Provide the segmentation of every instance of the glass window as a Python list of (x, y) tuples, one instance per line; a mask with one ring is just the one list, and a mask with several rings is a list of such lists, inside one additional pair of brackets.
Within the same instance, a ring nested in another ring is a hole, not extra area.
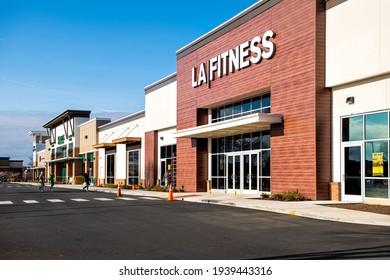
[(107, 155), (107, 160), (106, 175), (106, 179), (108, 184), (114, 184), (115, 178), (115, 172), (114, 174), (115, 166), (115, 154), (111, 154)]
[(348, 141), (352, 141), (363, 140), (363, 117), (361, 116), (353, 116), (355, 117), (346, 118), (342, 119), (342, 140), (343, 142)]
[(225, 149), (225, 138), (223, 137), (219, 138), (218, 139), (218, 149), (220, 150), (217, 150), (221, 153), (224, 153)]
[(214, 153), (218, 153), (218, 138), (215, 138), (211, 140), (212, 144), (212, 151), (210, 152)]
[(224, 120), (225, 114), (225, 109), (224, 107), (220, 107), (218, 110), (219, 114), (218, 112), (218, 116), (219, 120), (217, 121), (221, 121)]
[(225, 106), (225, 120), (231, 119), (232, 117), (233, 108), (232, 104)]
[(248, 134), (244, 134), (242, 140), (242, 150), (244, 151), (251, 150), (251, 143), (252, 139), (251, 137), (251, 133), (246, 133)]
[(260, 132), (255, 132), (253, 133), (252, 134), (252, 140), (251, 147), (252, 145), (252, 150), (255, 150), (260, 149), (261, 145), (260, 147)]
[(253, 98), (252, 101), (252, 107), (253, 113), (259, 112), (260, 110), (261, 101), (261, 97), (255, 97), (257, 98)]
[(386, 179), (367, 179), (369, 180), (365, 180), (365, 195), (366, 197), (377, 198), (389, 198), (388, 195), (389, 194), (388, 187), (388, 180)]
[(262, 101), (261, 106), (262, 108), (267, 107), (271, 106), (270, 105), (270, 95), (268, 94), (262, 96)]
[(261, 168), (262, 170), (261, 175), (264, 176), (270, 176), (270, 151), (268, 150), (261, 152), (261, 160), (262, 164)]
[(225, 137), (225, 152), (232, 152), (233, 150), (233, 137), (231, 136), (227, 136), (229, 137)]
[(139, 151), (130, 151), (128, 154), (128, 184), (130, 185), (135, 184), (139, 184)]
[(160, 156), (162, 159), (167, 157), (166, 154), (166, 147), (164, 146), (163, 145), (160, 149)]
[(234, 103), (232, 110), (233, 110), (232, 113), (235, 117), (241, 116), (241, 102), (236, 102), (238, 103)]
[(217, 122), (218, 116), (218, 110), (216, 109), (212, 109), (212, 120), (213, 124), (215, 122)]
[(388, 114), (389, 113), (386, 112), (382, 113), (366, 115), (365, 118), (365, 139), (367, 140), (388, 138)]
[(233, 151), (240, 151), (242, 150), (241, 143), (242, 143), (241, 138), (241, 134), (237, 135), (236, 135), (232, 138), (234, 138), (233, 143)]
[(240, 117), (251, 114), (255, 114), (260, 112), (265, 113), (270, 113), (271, 110), (270, 105), (271, 100), (270, 99), (270, 93), (242, 101), (236, 102), (232, 104), (227, 104), (223, 106), (216, 108), (211, 109), (211, 122), (213, 123)]
[(166, 158), (167, 157), (168, 158), (172, 157), (172, 147), (173, 146), (170, 145), (166, 146), (167, 150)]
[(219, 160), (218, 164), (219, 162), (218, 176), (224, 176), (225, 174), (225, 155), (219, 155)]
[(246, 115), (250, 114), (251, 108), (251, 100), (249, 99), (242, 102), (242, 109), (243, 115)]
[(388, 141), (371, 141), (365, 143), (365, 177), (388, 177)]
[(261, 147), (262, 149), (266, 149), (270, 148), (270, 131), (264, 131), (262, 132), (261, 141)]
[(211, 176), (218, 176), (219, 160), (219, 156), (217, 155), (212, 155), (212, 172)]

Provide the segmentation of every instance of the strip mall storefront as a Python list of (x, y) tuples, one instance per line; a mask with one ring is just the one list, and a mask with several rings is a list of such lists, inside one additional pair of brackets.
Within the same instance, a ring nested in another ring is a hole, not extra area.
[[(333, 181), (341, 183), (341, 200), (370, 203), (390, 204), (389, 171), (388, 161), (390, 134), (390, 44), (390, 2), (378, 0), (369, 1), (359, 0), (352, 1), (328, 1), (326, 13), (327, 21), (327, 29), (326, 48), (327, 52), (326, 71), (326, 85), (332, 89), (333, 101), (332, 107), (333, 163)], [(361, 38), (370, 43), (369, 47), (361, 45)], [(361, 14), (364, 10), (364, 22)]]
[(328, 199), (331, 176), (331, 92), (325, 88), (325, 1), (268, 0), (257, 3), (225, 23), (177, 51), (177, 117), (177, 166), (177, 185), (188, 191), (206, 191), (208, 186), (213, 190), (238, 193), (278, 192), (294, 189), (312, 199)]

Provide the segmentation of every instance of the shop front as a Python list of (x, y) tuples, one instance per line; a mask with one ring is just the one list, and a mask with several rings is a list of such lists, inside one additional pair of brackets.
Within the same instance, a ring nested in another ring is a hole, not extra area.
[[(355, 1), (329, 1), (327, 7), (327, 40), (326, 85), (332, 89), (332, 122), (333, 126), (332, 135), (333, 142), (332, 157), (332, 180), (340, 185), (341, 200), (348, 201), (370, 203), (390, 204), (388, 152), (390, 137), (389, 133), (390, 91), (390, 2), (386, 1), (374, 0), (369, 2), (357, 0)], [(365, 53), (365, 58), (360, 60), (363, 48), (358, 45), (362, 36), (370, 43), (370, 51)], [(365, 19), (363, 23), (359, 12), (364, 10)]]
[(230, 193), (276, 193), (288, 190), (297, 190), (309, 199), (328, 199), (331, 176), (331, 114), (331, 92), (325, 88), (325, 3), (321, 1), (268, 0), (260, 1), (213, 30), (177, 51), (177, 133), (177, 184), (188, 191), (206, 191), (208, 187), (212, 190)]

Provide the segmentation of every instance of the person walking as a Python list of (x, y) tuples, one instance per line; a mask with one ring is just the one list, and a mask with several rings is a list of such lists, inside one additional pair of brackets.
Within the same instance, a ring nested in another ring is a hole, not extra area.
[(49, 179), (50, 187), (50, 191), (53, 191), (54, 190), (53, 186), (54, 187), (55, 180), (54, 179), (54, 175), (51, 173), (50, 172)]
[(43, 192), (44, 190), (45, 182), (45, 178), (43, 172), (41, 171), (39, 175), (38, 179), (40, 183), (40, 185), (39, 190)]
[(83, 190), (87, 190), (87, 191), (89, 190), (90, 180), (89, 174), (87, 172), (85, 173), (84, 174), (84, 182), (85, 186), (84, 184)]

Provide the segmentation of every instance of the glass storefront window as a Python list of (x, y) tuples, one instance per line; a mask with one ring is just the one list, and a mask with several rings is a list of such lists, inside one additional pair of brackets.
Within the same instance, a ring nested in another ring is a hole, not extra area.
[(260, 149), (261, 145), (260, 144), (260, 134), (262, 133), (258, 132), (254, 132), (256, 133), (252, 133), (252, 150), (255, 150)]
[(364, 169), (364, 188), (363, 190), (365, 197), (372, 198), (389, 198), (389, 191), (388, 187), (389, 175), (388, 154), (389, 146), (389, 116), (388, 112), (377, 113), (350, 117), (342, 119), (342, 142), (355, 141), (361, 141), (364, 148), (364, 159), (363, 163)]
[(367, 140), (380, 139), (387, 139), (388, 137), (388, 114), (389, 113), (386, 112), (382, 113), (366, 115), (365, 118), (365, 139)]
[(234, 189), (240, 189), (254, 191), (264, 191), (269, 192), (271, 183), (270, 172), (270, 131), (261, 131), (211, 139), (211, 184), (212, 189)]
[(240, 117), (251, 114), (255, 114), (260, 112), (263, 113), (270, 113), (271, 109), (271, 102), (270, 93), (264, 95), (251, 98), (231, 104), (227, 104), (225, 105), (211, 110), (211, 122), (214, 123)]
[(264, 131), (262, 132), (261, 141), (261, 147), (262, 149), (266, 149), (270, 148), (270, 131)]
[(388, 177), (388, 141), (371, 141), (365, 143), (365, 177)]
[(266, 150), (261, 152), (261, 175), (264, 176), (270, 176), (270, 151), (268, 150)]
[(342, 140), (343, 142), (348, 141), (354, 141), (363, 140), (363, 117), (361, 116), (357, 116), (353, 117), (345, 118), (342, 121)]
[(365, 182), (365, 195), (366, 197), (377, 198), (388, 198), (389, 193), (388, 188), (388, 179), (366, 179)]

